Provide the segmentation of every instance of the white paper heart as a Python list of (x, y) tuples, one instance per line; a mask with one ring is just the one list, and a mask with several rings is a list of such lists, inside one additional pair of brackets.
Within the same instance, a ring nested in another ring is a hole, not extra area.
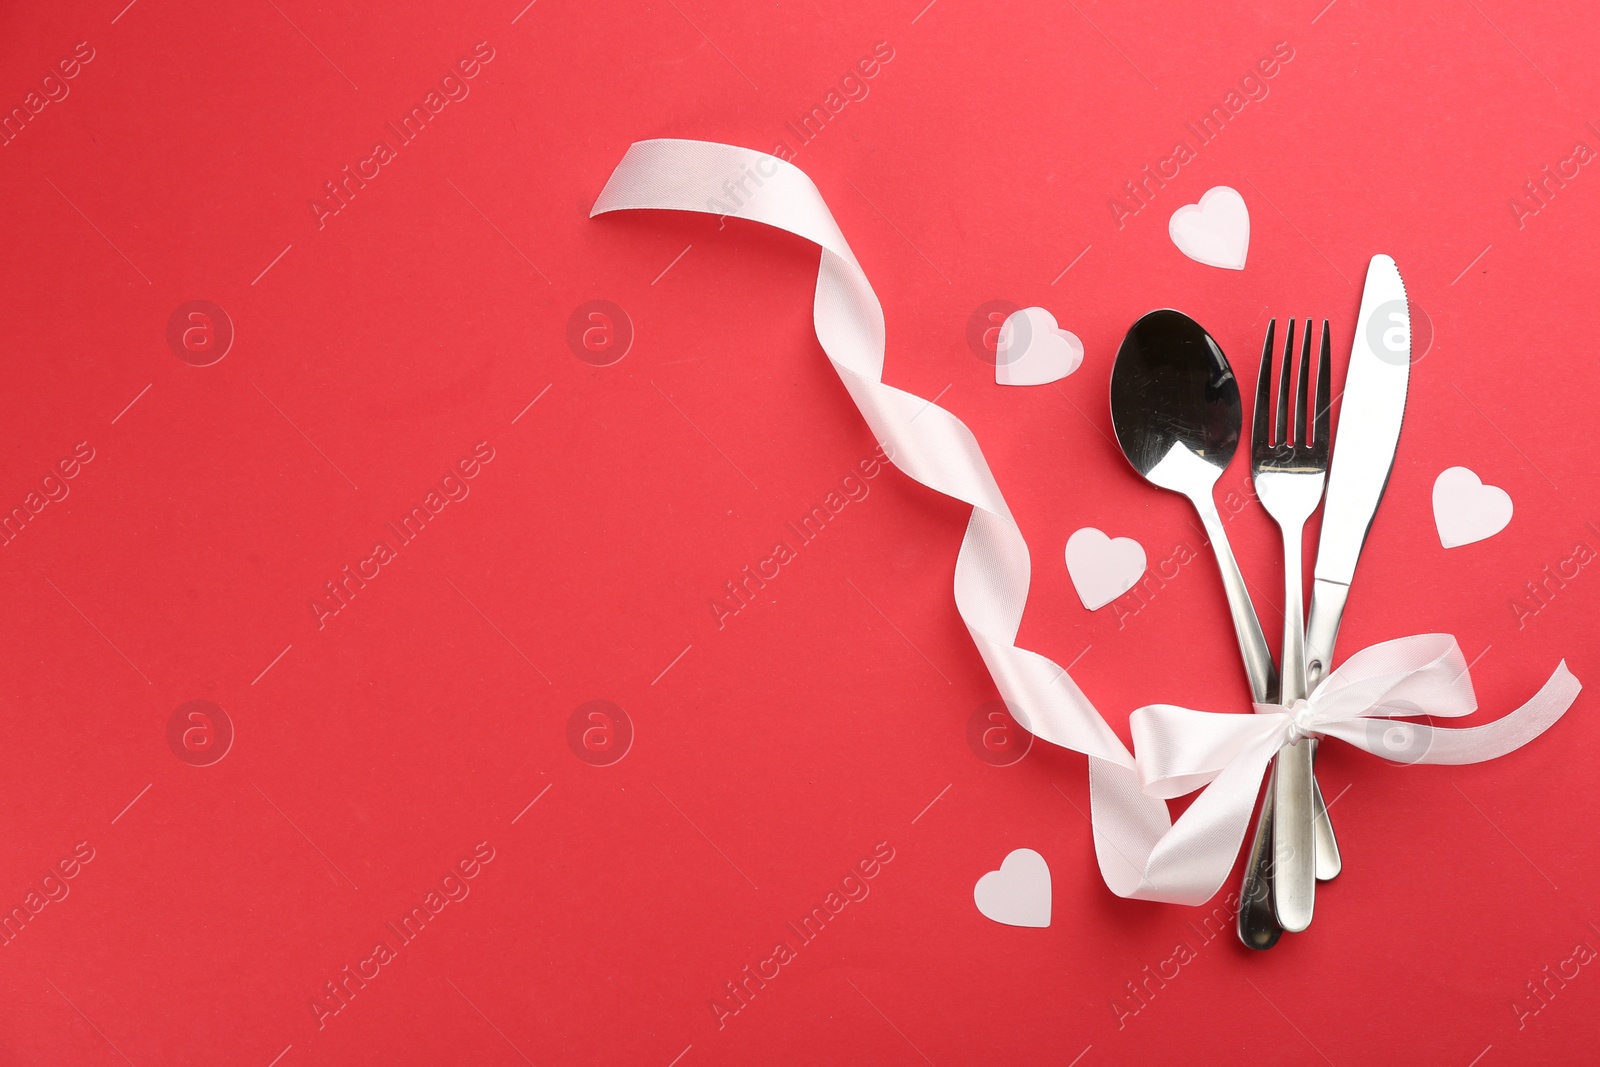
[(1513, 503), (1509, 495), (1499, 487), (1483, 484), (1477, 474), (1467, 467), (1455, 466), (1441, 472), (1434, 483), (1432, 499), (1436, 528), (1442, 544), (1446, 549), (1462, 546), (1487, 539), (1505, 528), (1513, 516)]
[(1146, 555), (1141, 545), (1133, 539), (1125, 537), (1111, 538), (1097, 528), (1082, 528), (1070, 535), (1065, 548), (1065, 562), (1075, 588), (1086, 609), (1095, 610), (1105, 606), (1132, 588), (1143, 574), (1147, 565)]
[(997, 870), (986, 873), (976, 883), (973, 893), (975, 903), (981, 914), (998, 923), (1021, 927), (1047, 928), (1051, 920), (1051, 878), (1048, 866), (1042, 855), (1032, 849), (1022, 848), (1010, 852)]
[(1071, 332), (1060, 329), (1052, 312), (1035, 306), (1012, 311), (1001, 328), (996, 347), (995, 381), (1000, 385), (1021, 386), (1048, 384), (1070, 375), (1082, 364), (1084, 349), (1081, 340)]
[(1182, 205), (1169, 220), (1169, 235), (1180, 252), (1199, 263), (1227, 269), (1242, 270), (1245, 265), (1249, 243), (1250, 223), (1248, 208), (1242, 196), (1231, 187), (1219, 186), (1206, 191), (1197, 204)]

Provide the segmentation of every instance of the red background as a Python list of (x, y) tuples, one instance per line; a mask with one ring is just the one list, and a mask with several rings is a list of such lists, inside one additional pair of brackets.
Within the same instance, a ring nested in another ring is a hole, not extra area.
[[(1247, 696), (1213, 565), (1201, 556), (1130, 617), (1080, 607), (1060, 555), (1081, 525), (1140, 540), (1153, 563), (1199, 540), (1185, 502), (1139, 483), (1108, 439), (1107, 376), (1120, 335), (1142, 311), (1169, 304), (1194, 313), (1230, 352), (1248, 390), (1269, 316), (1330, 317), (1341, 381), (1367, 258), (1392, 253), (1435, 336), (1415, 370), (1396, 470), (1356, 580), (1340, 650), (1428, 630), (1458, 635), (1488, 715), (1524, 701), (1562, 657), (1593, 684), (1600, 575), (1586, 569), (1521, 619), (1511, 601), (1600, 534), (1591, 449), (1600, 178), (1585, 166), (1532, 215), (1510, 209), (1525, 183), (1600, 138), (1600, 31), (1587, 6), (1452, 0), (1217, 5), (675, 2), (320, 6), (293, 0), (228, 5), (112, 0), (8, 12), (0, 37), (0, 104), (10, 111), (82, 40), (95, 56), (0, 152), (6, 348), (0, 390), (0, 507), (13, 509), (82, 441), (95, 456), (1, 551), (0, 907), (18, 907), (79, 841), (95, 856), (0, 952), (0, 1060), (16, 1064), (1049, 1062), (1542, 1063), (1593, 1057), (1600, 978), (1586, 969), (1536, 1002), (1525, 985), (1600, 939), (1591, 693), (1543, 740), (1490, 766), (1403, 769), (1330, 744), (1319, 764), (1348, 866), (1321, 894), (1314, 927), (1264, 955), (1200, 934), (1201, 911), (1115, 899), (1094, 870), (1083, 759), (1039, 746), (1014, 766), (990, 766), (967, 743), (968, 720), (996, 694), (956, 615), (949, 588), (965, 512), (890, 469), (723, 629), (707, 604), (875, 447), (809, 331), (815, 248), (756, 226), (653, 213), (587, 219), (594, 196), (633, 139), (683, 135), (771, 149), (880, 41), (894, 56), (800, 154), (882, 297), (890, 330), (886, 380), (946, 405), (975, 429), (1034, 551), (1034, 586), (1020, 641), (1064, 663), (1119, 730), (1142, 702), (1240, 709)], [(972, 310), (995, 298), (1048, 307), (1087, 347), (1083, 368), (1054, 387), (1003, 390), (964, 339)], [(870, 888), (722, 1027), (708, 1005), (882, 841), (895, 852)], [(481, 41), (494, 50), (469, 87), (321, 228), (308, 204)], [(469, 887), (321, 1028), (310, 1002), (481, 841), (494, 850)], [(311, 602), (482, 441), (494, 451), (469, 488), (320, 629)], [(1150, 204), (1120, 226), (1108, 203), (1281, 42), (1294, 56)], [(1167, 239), (1170, 213), (1223, 183), (1245, 195), (1253, 230), (1243, 273), (1191, 263)], [(1516, 517), (1494, 539), (1446, 552), (1431, 522), (1432, 479), (1459, 463), (1513, 495)], [(1054, 873), (1052, 926), (996, 926), (973, 908), (972, 884), (1019, 846), (1041, 851)], [(1276, 530), (1253, 505), (1229, 524), (1268, 633), (1280, 626)], [(591, 367), (566, 344), (568, 316), (593, 298), (623, 306), (637, 336), (619, 363)], [(190, 366), (166, 342), (168, 317), (191, 299), (219, 304), (237, 334), (220, 363)], [(567, 741), (573, 709), (600, 698), (626, 709), (635, 739), (621, 762), (593, 767)], [(168, 745), (168, 721), (191, 699), (219, 705), (236, 734), (220, 762), (191, 766)], [(1183, 940), (1197, 957), (1140, 1004), (1127, 991)]]

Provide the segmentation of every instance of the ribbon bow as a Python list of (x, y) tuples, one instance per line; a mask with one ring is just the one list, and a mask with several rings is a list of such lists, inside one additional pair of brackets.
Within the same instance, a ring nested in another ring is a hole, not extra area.
[[(1107, 844), (1126, 864), (1142, 853), (1144, 875), (1158, 863), (1186, 871), (1190, 902), (1207, 900), (1226, 878), (1244, 836), (1267, 766), (1282, 744), (1309, 736), (1335, 738), (1375, 755), (1410, 764), (1467, 764), (1492, 760), (1521, 747), (1548, 729), (1571, 705), (1581, 686), (1562, 661), (1538, 693), (1522, 707), (1488, 724), (1470, 728), (1445, 728), (1395, 720), (1412, 716), (1459, 718), (1478, 709), (1466, 662), (1453, 636), (1429, 633), (1385, 642), (1357, 652), (1320, 683), (1308, 698), (1293, 705), (1256, 704), (1256, 715), (1220, 714), (1167, 705), (1150, 705), (1133, 711), (1130, 722), (1141, 789), (1148, 798), (1169, 799), (1204, 788), (1199, 797), (1169, 830), (1115, 841), (1095, 832), (1104, 870)], [(1175, 899), (1168, 891), (1158, 899)], [(1136, 891), (1122, 895), (1152, 895)]]

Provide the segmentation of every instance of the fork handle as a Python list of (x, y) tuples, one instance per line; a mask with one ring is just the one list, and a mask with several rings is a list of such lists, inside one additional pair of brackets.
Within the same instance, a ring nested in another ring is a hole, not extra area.
[[(1274, 860), (1273, 903), (1278, 920), (1287, 932), (1300, 932), (1310, 925), (1313, 911), (1316, 880), (1314, 833), (1313, 768), (1314, 746), (1310, 738), (1301, 738), (1280, 748), (1274, 782), (1273, 841)], [(1284, 631), (1279, 703), (1289, 709), (1306, 697), (1306, 641), (1303, 604), (1302, 523), (1282, 523), (1285, 573)]]
[(1285, 581), (1284, 621), (1279, 703), (1288, 708), (1308, 695), (1306, 618), (1303, 594), (1303, 544), (1304, 528), (1303, 521), (1299, 524), (1281, 522)]
[[(1268, 783), (1263, 795), (1260, 814), (1251, 841), (1240, 891), (1240, 902), (1237, 918), (1238, 936), (1247, 947), (1265, 951), (1275, 946), (1284, 931), (1273, 909), (1273, 872), (1274, 804), (1276, 765), (1275, 761), (1269, 767)], [(1313, 775), (1312, 784), (1313, 795), (1315, 865), (1317, 881), (1327, 881), (1340, 873), (1340, 856), (1319, 786)]]
[(1275, 761), (1273, 829), (1273, 907), (1276, 917), (1285, 931), (1295, 933), (1305, 930), (1312, 920), (1316, 884), (1312, 800), (1312, 750), (1309, 737), (1281, 747)]

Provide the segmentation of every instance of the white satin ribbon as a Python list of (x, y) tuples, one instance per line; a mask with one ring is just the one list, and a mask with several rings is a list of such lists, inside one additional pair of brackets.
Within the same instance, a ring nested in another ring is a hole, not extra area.
[[(799, 168), (764, 153), (714, 142), (659, 139), (633, 143), (604, 187), (590, 215), (629, 209), (685, 210), (748, 219), (804, 237), (822, 248), (812, 319), (822, 348), (886, 453), (910, 477), (973, 508), (953, 574), (956, 606), (1009, 709), (1034, 736), (1089, 756), (1093, 835), (1102, 878), (1120, 896), (1188, 904), (1202, 904), (1218, 891), (1239, 849), (1264, 767), (1289, 727), (1286, 711), (1267, 708), (1264, 715), (1214, 715), (1177, 708), (1142, 708), (1153, 773), (1145, 772), (1062, 666), (1015, 644), (1031, 578), (1029, 550), (973, 434), (958, 418), (935, 403), (882, 382), (886, 331), (881, 304), (817, 189)], [(1345, 715), (1375, 679), (1331, 690), (1337, 671), (1321, 685), (1308, 726), (1336, 737), (1362, 715)], [(1538, 734), (1571, 703), (1578, 685), (1562, 665), (1530, 705), (1509, 717)], [(1210, 783), (1175, 825), (1163, 799)], [(1380, 652), (1372, 661), (1404, 675), (1423, 666)], [(1390, 688), (1403, 695), (1414, 692), (1399, 678)], [(1429, 682), (1415, 696), (1441, 693)], [(1522, 734), (1501, 730), (1496, 739)]]

